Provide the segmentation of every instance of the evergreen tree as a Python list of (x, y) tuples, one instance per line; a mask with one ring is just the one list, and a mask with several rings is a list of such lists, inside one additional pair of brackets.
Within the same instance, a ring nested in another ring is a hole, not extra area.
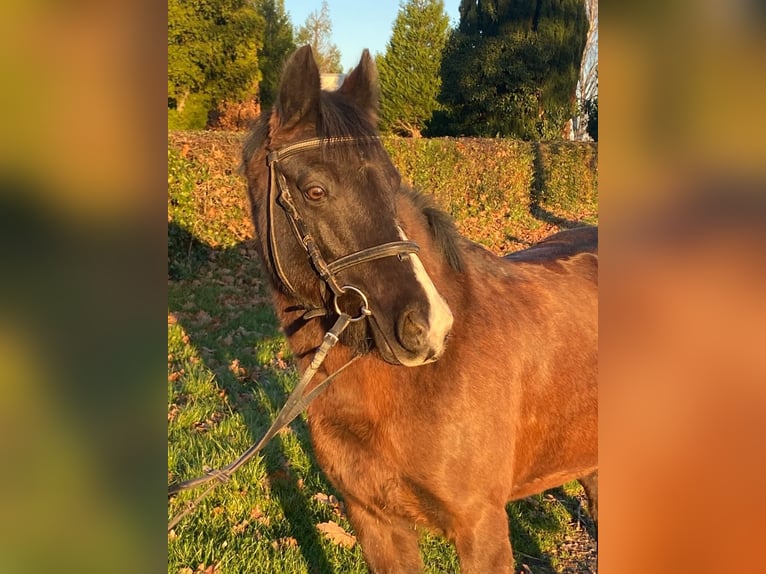
[(258, 52), (258, 60), (262, 76), (259, 86), (259, 99), (263, 108), (269, 108), (275, 100), (278, 90), (283, 65), (286, 59), (296, 48), (292, 25), (284, 7), (284, 0), (256, 0), (255, 5), (258, 12), (264, 20), (263, 43)]
[(168, 95), (169, 123), (171, 127), (202, 128), (207, 120), (207, 112), (214, 109), (222, 100), (241, 100), (255, 95), (260, 77), (257, 56), (262, 21), (248, 0), (168, 0)]
[(342, 68), (340, 62), (340, 52), (336, 45), (331, 42), (332, 34), (332, 22), (330, 18), (329, 7), (326, 0), (323, 0), (320, 12), (315, 11), (309, 14), (304, 25), (299, 28), (296, 37), (297, 46), (311, 45), (314, 58), (321, 73), (342, 73)]
[(588, 28), (583, 0), (462, 0), (460, 7), (461, 20), (458, 27), (450, 36), (442, 63), (443, 86), (440, 100), (447, 109), (446, 117), (441, 118), (441, 129), (447, 133), (486, 136), (509, 136), (532, 140), (560, 138), (564, 126), (576, 111), (575, 91)]
[(445, 12), (443, 0), (408, 0), (401, 4), (385, 54), (376, 58), (381, 90), (381, 126), (383, 130), (418, 137), (435, 110), (439, 107), (437, 99), (441, 86), (439, 73), (444, 46), (448, 36), (449, 18)]

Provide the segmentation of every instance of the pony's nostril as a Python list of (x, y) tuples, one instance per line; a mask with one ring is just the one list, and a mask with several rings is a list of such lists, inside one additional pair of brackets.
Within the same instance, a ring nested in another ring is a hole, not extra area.
[(427, 335), (428, 333), (427, 320), (423, 314), (415, 310), (409, 310), (402, 315), (397, 326), (397, 337), (401, 345), (410, 352), (418, 353), (424, 350), (427, 346)]

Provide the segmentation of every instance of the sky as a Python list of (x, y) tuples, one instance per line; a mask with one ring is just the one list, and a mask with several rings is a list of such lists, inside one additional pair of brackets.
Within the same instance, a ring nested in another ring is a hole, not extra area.
[[(332, 41), (341, 52), (341, 66), (345, 72), (357, 64), (364, 48), (368, 49), (373, 56), (377, 53), (384, 53), (392, 32), (393, 25), (399, 9), (399, 0), (327, 0), (332, 23), (333, 35)], [(321, 10), (322, 0), (284, 0), (285, 10), (289, 13), (292, 24), (296, 30), (305, 23), (307, 16), (312, 12)], [(451, 20), (451, 25), (455, 26), (459, 19), (459, 0), (444, 0), (445, 9)]]

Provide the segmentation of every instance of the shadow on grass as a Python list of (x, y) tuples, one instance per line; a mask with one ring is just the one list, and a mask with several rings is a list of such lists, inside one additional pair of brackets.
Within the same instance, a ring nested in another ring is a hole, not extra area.
[[(287, 370), (261, 364), (252, 352), (254, 339), (278, 340), (281, 336), (265, 287), (259, 262), (255, 260), (254, 247), (249, 241), (224, 249), (214, 248), (200, 241), (185, 229), (171, 222), (168, 226), (168, 276), (170, 280), (169, 311), (177, 316), (192, 345), (203, 350), (204, 363), (216, 376), (216, 383), (229, 398), (232, 408), (241, 415), (254, 443), (260, 439), (272, 422), (271, 412), (276, 412), (284, 403), (288, 394), (282, 383), (290, 376)], [(266, 446), (261, 454), (271, 496), (281, 507), (289, 528), (287, 535), (295, 540), (311, 574), (332, 574), (334, 570), (323, 549), (306, 493), (301, 490), (299, 478), (289, 464), (288, 450), (281, 436), (277, 435)], [(289, 425), (310, 461), (309, 473), (314, 475), (322, 473), (313, 457), (308, 430), (302, 419), (298, 418)], [(237, 323), (249, 326), (248, 337), (237, 347), (221, 335), (234, 329)], [(257, 373), (256, 380), (241, 382), (228, 368), (231, 360), (249, 373)], [(226, 312), (237, 313), (240, 320), (227, 323)], [(193, 319), (200, 316), (212, 318), (202, 326)]]
[[(508, 505), (509, 524), (514, 555), (516, 563), (516, 572), (522, 571), (523, 565), (528, 566), (534, 574), (556, 574), (560, 572), (591, 572), (592, 563), (588, 563), (589, 555), (562, 557), (559, 553), (559, 546), (563, 541), (554, 539), (559, 538), (563, 521), (575, 526), (566, 539), (571, 543), (575, 541), (569, 537), (573, 536), (577, 543), (587, 546), (595, 545), (596, 537), (596, 527), (586, 510), (587, 500), (584, 494), (570, 495), (563, 486), (545, 491), (542, 502), (535, 496), (516, 501)], [(547, 535), (553, 536), (554, 540), (546, 543), (547, 547), (554, 546), (553, 550), (543, 548), (539, 541), (544, 540)], [(559, 510), (555, 512), (550, 509), (550, 504), (558, 505)], [(558, 562), (558, 567), (554, 566), (554, 562)], [(563, 557), (565, 564), (560, 563)]]
[[(334, 570), (322, 547), (321, 540), (316, 528), (314, 517), (305, 493), (299, 483), (299, 478), (288, 464), (288, 450), (281, 436), (277, 435), (269, 443), (264, 450), (263, 455), (268, 476), (270, 492), (280, 505), (286, 519), (290, 526), (290, 534), (296, 541), (311, 574), (333, 574)], [(320, 469), (313, 457), (307, 428), (302, 419), (298, 418), (289, 425), (298, 438), (302, 448), (308, 455), (311, 461), (310, 474), (319, 473)], [(258, 440), (267, 429), (267, 425), (253, 433), (253, 441)], [(284, 394), (274, 406), (278, 410), (285, 402), (288, 394)]]
[(522, 564), (530, 566), (535, 574), (555, 574), (555, 570), (549, 556), (544, 553), (537, 540), (532, 534), (529, 523), (539, 523), (541, 513), (538, 507), (525, 500), (520, 500), (509, 504), (507, 508), (512, 547), (515, 563), (515, 570), (519, 572)]
[(593, 541), (597, 540), (597, 528), (587, 509), (587, 499), (584, 494), (579, 497), (568, 494), (563, 487), (557, 487), (546, 492), (553, 496), (570, 514), (573, 520), (582, 526)]

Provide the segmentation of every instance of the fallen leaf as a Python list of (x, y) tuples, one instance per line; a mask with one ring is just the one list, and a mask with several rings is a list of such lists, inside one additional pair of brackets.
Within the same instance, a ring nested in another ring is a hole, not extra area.
[(251, 509), (250, 514), (250, 519), (255, 521), (259, 524), (263, 526), (270, 526), (270, 517), (264, 513), (260, 507), (256, 506)]
[(197, 323), (202, 324), (209, 323), (212, 318), (210, 314), (203, 310), (201, 310), (196, 313), (194, 317)]
[(333, 495), (329, 495), (322, 493), (317, 493), (311, 498), (323, 505), (329, 506), (333, 506), (337, 504), (337, 498)]
[(280, 358), (277, 358), (272, 361), (273, 365), (277, 368), (281, 370), (287, 370), (288, 366), (286, 362)]
[(334, 522), (331, 521), (318, 524), (316, 527), (320, 532), (334, 543), (351, 549), (356, 543), (356, 538), (344, 530), (341, 526)]
[(281, 549), (293, 547), (297, 547), (297, 540), (292, 537), (284, 537), (276, 540), (272, 542), (272, 547), (275, 549)]
[(229, 365), (229, 369), (236, 377), (240, 378), (245, 376), (247, 372), (240, 364), (239, 360), (235, 358), (231, 361)]
[(177, 416), (180, 410), (178, 406), (174, 403), (171, 403), (171, 404), (168, 411), (168, 422), (172, 422)]
[(221, 422), (224, 418), (224, 414), (221, 412), (215, 412), (207, 419), (210, 424), (215, 425), (216, 425)]
[(335, 515), (342, 517), (345, 517), (345, 507), (342, 501), (333, 495), (329, 495), (322, 493), (317, 493), (312, 498), (322, 505), (330, 507)]
[(240, 534), (244, 532), (247, 527), (250, 523), (248, 520), (244, 520), (238, 524), (235, 525), (232, 529), (233, 534)]

